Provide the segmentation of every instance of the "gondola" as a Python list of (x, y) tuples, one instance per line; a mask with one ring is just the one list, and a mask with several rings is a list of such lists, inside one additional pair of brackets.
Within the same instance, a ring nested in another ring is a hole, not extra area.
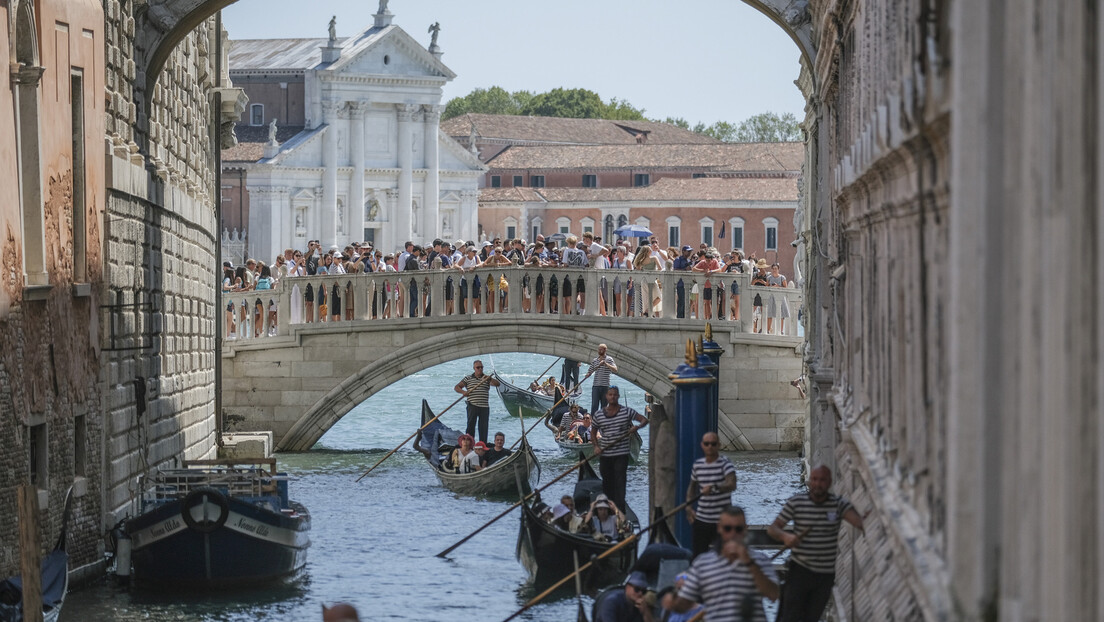
[[(539, 518), (535, 502), (523, 504), (516, 554), (519, 562), (528, 570), (530, 581), (535, 584), (554, 582), (574, 572), (574, 553), (577, 552), (581, 564), (613, 548), (617, 542), (600, 542), (587, 535), (570, 533), (552, 525)], [(633, 543), (620, 549), (612, 555), (597, 562), (588, 569), (583, 571), (582, 582), (584, 589), (591, 591), (624, 579), (637, 560), (637, 547)], [(580, 468), (574, 494), (576, 510), (583, 512), (589, 509), (590, 501), (602, 490), (601, 481), (589, 463), (585, 462)], [(639, 522), (627, 506), (624, 511), (629, 521), (635, 525)]]
[[(556, 397), (530, 391), (512, 384), (507, 381), (495, 371), (491, 375), (498, 380), (499, 384), (496, 389), (508, 413), (512, 416), (518, 416), (519, 409), (525, 418), (544, 417), (557, 401)], [(578, 391), (568, 396), (567, 403), (574, 402), (579, 396)]]
[(288, 481), (285, 474), (276, 472), (275, 458), (248, 461), (218, 460), (183, 461), (183, 468), (160, 470), (143, 491), (139, 515), (126, 521), (124, 527), (131, 540), (133, 580), (141, 587), (164, 589), (226, 588), (266, 583), (296, 576), (305, 567), (311, 518), (305, 507), (288, 499)]
[[(559, 448), (568, 454), (581, 453), (589, 460), (594, 457), (594, 447), (592, 443), (579, 443), (574, 440), (570, 440), (565, 437), (555, 438), (554, 439)], [(643, 444), (643, 440), (639, 432), (634, 431), (630, 437), (630, 465), (634, 465), (638, 463), (641, 450)], [(558, 434), (558, 429), (549, 420), (555, 417), (554, 413), (553, 416), (544, 418), (543, 423), (554, 435)]]
[(536, 456), (527, 440), (523, 439), (520, 448), (492, 465), (473, 473), (463, 474), (451, 473), (441, 468), (442, 460), (458, 445), (459, 431), (449, 428), (438, 420), (426, 425), (435, 416), (427, 402), (422, 400), (422, 425), (426, 427), (415, 437), (415, 448), (422, 453), (443, 485), (455, 493), (467, 495), (486, 495), (516, 491), (519, 480), (526, 494), (531, 490), (531, 479), (535, 470), (539, 473), (539, 465)]
[[(68, 555), (66, 549), (66, 536), (73, 491), (71, 486), (65, 498), (60, 535), (54, 548), (41, 562), (41, 576), (40, 589), (42, 605), (42, 618), (44, 622), (57, 622), (68, 590)], [(15, 576), (0, 582), (0, 622), (22, 622), (24, 618), (22, 605), (23, 587), (21, 577)]]

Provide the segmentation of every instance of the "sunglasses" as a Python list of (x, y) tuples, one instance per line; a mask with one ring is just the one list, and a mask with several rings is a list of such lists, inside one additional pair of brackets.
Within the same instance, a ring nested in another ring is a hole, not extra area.
[(483, 369), (483, 366), (481, 365), (477, 365), (479, 366), (474, 366), (475, 369)]
[(704, 446), (718, 446), (720, 442), (710, 441), (708, 442), (704, 441), (701, 444)]
[(721, 530), (725, 533), (729, 533), (733, 532), (738, 533), (742, 533), (746, 531), (747, 527), (746, 525), (721, 525)]

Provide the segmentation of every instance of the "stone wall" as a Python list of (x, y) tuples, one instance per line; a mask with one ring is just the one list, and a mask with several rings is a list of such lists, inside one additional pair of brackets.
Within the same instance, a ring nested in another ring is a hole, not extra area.
[(213, 456), (216, 435), (214, 386), (216, 317), (215, 311), (218, 234), (213, 205), (219, 195), (216, 182), (219, 135), (215, 95), (222, 68), (217, 56), (216, 18), (205, 20), (178, 43), (160, 73), (147, 116), (135, 91), (145, 89), (135, 41), (136, 3), (106, 0), (108, 117), (107, 121), (108, 197), (104, 229), (107, 282), (101, 325), (103, 343), (107, 460), (105, 522), (109, 524), (127, 512), (137, 490), (135, 478), (161, 466), (173, 466), (178, 460)]

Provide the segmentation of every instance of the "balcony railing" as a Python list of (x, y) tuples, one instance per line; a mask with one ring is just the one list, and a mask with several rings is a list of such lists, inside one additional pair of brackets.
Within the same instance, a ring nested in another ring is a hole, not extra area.
[[(233, 321), (231, 339), (252, 339), (290, 334), (291, 328), (326, 322), (363, 321), (399, 323), (476, 314), (481, 317), (558, 316), (562, 322), (568, 316), (608, 316), (616, 321), (638, 324), (676, 319), (692, 323), (710, 320), (716, 323), (733, 322), (739, 332), (792, 337), (798, 336), (798, 315), (804, 301), (800, 289), (750, 286), (750, 277), (746, 274), (610, 270), (524, 267), (498, 267), (466, 270), (366, 273), (285, 278), (272, 290), (224, 292), (222, 304), (228, 326)], [(564, 298), (566, 283), (570, 298)], [(734, 301), (734, 285), (739, 299)]]

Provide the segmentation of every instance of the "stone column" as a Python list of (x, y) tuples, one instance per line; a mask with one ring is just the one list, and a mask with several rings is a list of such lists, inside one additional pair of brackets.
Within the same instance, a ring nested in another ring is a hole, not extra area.
[(399, 201), (399, 191), (396, 189), (387, 189), (385, 192), (385, 213), (389, 214), (389, 224), (381, 229), (381, 244), (385, 252), (397, 250), (402, 251), (401, 246), (407, 238), (399, 239), (399, 235), (396, 233), (394, 224), (396, 220), (395, 214)]
[(308, 233), (308, 238), (313, 237), (319, 239), (324, 251), (337, 242), (337, 144), (338, 140), (336, 123), (337, 119), (337, 105), (333, 102), (323, 101), (323, 122), (327, 125), (323, 137), (322, 153), (323, 175), (323, 187), (321, 211), (321, 226), (319, 232), (313, 236)]
[(362, 239), (365, 217), (365, 166), (364, 143), (365, 136), (364, 115), (367, 108), (367, 102), (351, 102), (348, 107), (351, 120), (351, 130), (350, 144), (353, 173), (349, 202), (346, 211), (346, 224), (345, 229), (353, 241)]
[(415, 105), (400, 105), (398, 109), (398, 166), (400, 170), (398, 181), (398, 201), (393, 210), (394, 231), (396, 248), (412, 238), (412, 160), (413, 156), (412, 143), (412, 122), (415, 114), (420, 108)]
[(422, 212), (423, 221), (419, 229), (423, 234), (425, 241), (440, 237), (443, 233), (440, 220), (439, 205), (439, 173), (438, 134), (441, 106), (426, 106), (424, 110), (424, 124), (425, 146), (424, 151), (426, 174), (424, 204)]
[(460, 222), (458, 226), (454, 226), (454, 230), (459, 230), (462, 238), (468, 241), (473, 241), (477, 239), (478, 233), (478, 191), (465, 190), (460, 193), (461, 198), (460, 209)]

